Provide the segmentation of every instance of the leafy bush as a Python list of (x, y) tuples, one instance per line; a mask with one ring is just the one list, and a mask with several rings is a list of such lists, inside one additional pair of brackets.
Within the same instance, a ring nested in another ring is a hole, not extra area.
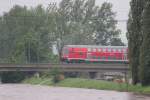
[(56, 67), (57, 68), (55, 68), (51, 70), (52, 80), (54, 84), (55, 84), (64, 79), (64, 76), (60, 70)]
[[(26, 76), (29, 76), (30, 75), (30, 73), (27, 73), (27, 72), (19, 72), (19, 71), (16, 71), (16, 72), (3, 72), (1, 73), (1, 80), (3, 83), (18, 83), (20, 82), (26, 78)], [(31, 74), (32, 74), (32, 73)]]

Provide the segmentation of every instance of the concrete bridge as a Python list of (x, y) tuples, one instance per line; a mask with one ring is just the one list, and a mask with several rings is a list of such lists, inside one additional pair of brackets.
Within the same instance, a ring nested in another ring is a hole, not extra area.
[(121, 72), (125, 73), (129, 71), (129, 67), (128, 64), (106, 64), (108, 63), (102, 64), (52, 64), (46, 63), (48, 64), (0, 64), (0, 71), (47, 71), (52, 69), (57, 68), (62, 71), (69, 72)]
[(120, 63), (121, 64), (116, 63), (116, 64), (111, 63), (99, 64), (50, 64), (46, 63), (48, 64), (0, 64), (0, 70), (1, 72), (10, 71), (36, 71), (39, 77), (38, 72), (43, 71), (49, 71), (55, 68), (57, 68), (62, 72), (77, 72), (79, 76), (81, 75), (79, 74), (83, 74), (81, 76), (84, 76), (85, 78), (89, 78), (102, 79), (102, 77), (109, 76), (122, 76), (126, 78), (128, 74), (129, 70), (129, 68), (128, 64)]

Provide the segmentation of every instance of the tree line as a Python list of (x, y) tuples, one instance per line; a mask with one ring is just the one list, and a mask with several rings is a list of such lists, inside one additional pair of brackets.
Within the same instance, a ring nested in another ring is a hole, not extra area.
[(117, 19), (116, 21), (115, 18), (116, 13), (112, 11), (112, 3), (105, 2), (100, 6), (95, 6), (95, 0), (62, 0), (59, 5), (59, 6), (51, 4), (46, 8), (41, 5), (34, 7), (29, 8), (25, 6), (16, 5), (7, 12), (0, 16), (0, 36), (1, 34), (0, 41), (0, 62), (3, 63), (38, 63), (36, 62), (43, 63), (52, 61), (57, 58), (52, 54), (52, 46), (55, 42), (59, 50), (61, 50), (62, 46), (71, 44), (76, 45), (81, 45), (79, 44), (86, 45), (124, 45), (119, 36), (122, 32), (116, 27), (117, 23)]
[(129, 57), (132, 74), (133, 84), (141, 83), (144, 86), (150, 85), (150, 1), (148, 0), (132, 0), (130, 4), (131, 5), (131, 9), (129, 14), (128, 27), (127, 37), (129, 42), (128, 44), (129, 48)]

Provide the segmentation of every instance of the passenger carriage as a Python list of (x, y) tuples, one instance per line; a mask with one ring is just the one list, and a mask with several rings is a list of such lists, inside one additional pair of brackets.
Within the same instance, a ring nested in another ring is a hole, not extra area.
[(128, 56), (127, 58), (128, 53), (128, 49), (127, 46), (101, 46), (79, 45), (65, 45), (62, 50), (61, 60), (67, 62), (122, 62), (120, 63), (124, 62), (128, 62)]

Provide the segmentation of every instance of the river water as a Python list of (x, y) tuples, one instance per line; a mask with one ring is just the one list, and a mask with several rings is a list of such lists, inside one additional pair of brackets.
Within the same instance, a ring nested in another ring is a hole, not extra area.
[(0, 87), (0, 100), (150, 100), (150, 96), (136, 95), (132, 93), (123, 92), (109, 91), (100, 90), (90, 89), (71, 88), (59, 87), (55, 87), (43, 86), (37, 85), (19, 84), (1, 84)]

